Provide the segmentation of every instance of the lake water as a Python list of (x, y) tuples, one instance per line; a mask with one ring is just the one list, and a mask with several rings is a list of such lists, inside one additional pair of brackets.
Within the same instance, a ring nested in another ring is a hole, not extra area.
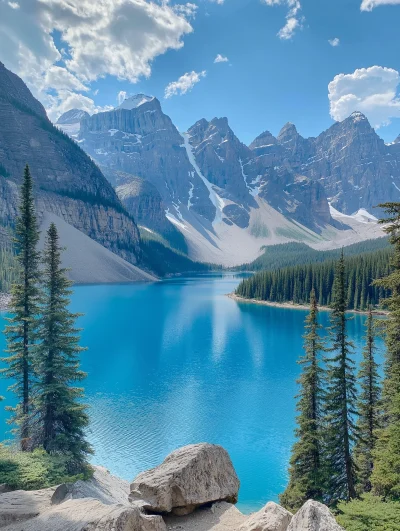
[[(294, 438), (296, 379), (299, 373), (297, 361), (302, 354), (303, 325), (306, 312), (236, 302), (225, 296), (237, 286), (240, 278), (234, 275), (210, 276), (173, 279), (154, 284), (83, 286), (76, 287), (72, 302), (72, 310), (85, 313), (79, 324), (84, 328), (81, 344), (90, 348), (82, 356), (82, 368), (89, 373), (85, 383), (87, 402), (90, 406), (91, 426), (89, 437), (95, 449), (94, 463), (102, 464), (114, 473), (131, 481), (138, 472), (159, 464), (169, 452), (185, 444), (205, 441), (220, 444), (228, 450), (241, 481), (239, 507), (244, 511), (256, 510), (269, 500), (277, 500), (278, 494), (285, 488), (290, 451)], [(356, 358), (360, 358), (365, 315), (356, 315), (349, 325), (350, 335), (357, 347)], [(0, 380), (0, 394), (6, 395), (6, 382)], [(3, 430), (5, 413), (0, 410), (0, 426)], [(327, 324), (328, 312), (321, 312), (321, 321)], [(0, 336), (0, 349), (4, 349), (4, 338)]]

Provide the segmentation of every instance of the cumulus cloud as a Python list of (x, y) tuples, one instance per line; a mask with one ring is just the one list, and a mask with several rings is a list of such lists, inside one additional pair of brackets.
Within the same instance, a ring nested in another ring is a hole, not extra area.
[(201, 78), (206, 76), (206, 71), (198, 72), (193, 71), (183, 75), (176, 81), (169, 83), (165, 89), (164, 97), (169, 98), (175, 95), (181, 95), (185, 94), (193, 88), (201, 79)]
[[(2, 15), (0, 19), (0, 47), (4, 64), (23, 78), (34, 93), (46, 106), (51, 105), (54, 92), (70, 91), (85, 92), (96, 79), (109, 75), (135, 83), (141, 76), (150, 77), (152, 60), (170, 49), (180, 49), (183, 45), (183, 37), (193, 30), (189, 20), (196, 13), (196, 6), (191, 3), (171, 6), (168, 2), (157, 2), (150, 0), (24, 0), (14, 1), (0, 0)], [(58, 51), (54, 41), (54, 35), (60, 36), (64, 50)]]
[(340, 45), (340, 40), (339, 38), (336, 38), (328, 40), (329, 44), (333, 47), (336, 47)]
[(400, 5), (400, 0), (363, 0), (361, 6), (361, 10), (364, 11), (371, 11), (376, 7), (384, 5)]
[(216, 58), (214, 59), (214, 63), (218, 63), (227, 62), (229, 61), (228, 57), (224, 56), (220, 54), (217, 54)]
[(379, 66), (374, 66), (369, 68), (357, 69), (353, 74), (338, 74), (329, 84), (328, 88), (330, 104), (330, 112), (333, 119), (340, 121), (346, 118), (354, 111), (359, 111), (365, 114), (375, 128), (390, 124), (391, 118), (400, 117), (400, 100), (397, 94), (400, 81), (399, 72), (393, 69)]
[(302, 27), (303, 18), (300, 14), (301, 9), (301, 5), (300, 0), (262, 0), (269, 6), (276, 6), (280, 5), (287, 6), (288, 10), (286, 17), (286, 23), (280, 30), (277, 35), (280, 39), (284, 40), (288, 40), (292, 38), (295, 33), (296, 29), (301, 29)]

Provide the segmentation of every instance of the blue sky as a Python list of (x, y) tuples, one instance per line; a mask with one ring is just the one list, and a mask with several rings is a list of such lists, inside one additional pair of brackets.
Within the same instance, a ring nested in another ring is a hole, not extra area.
[[(116, 0), (107, 13), (91, 7), (88, 0), (55, 0), (26, 0), (18, 2), (0, 0), (0, 19), (9, 27), (7, 44), (2, 43), (2, 25), (0, 21), (0, 60), (23, 77), (49, 110), (52, 119), (73, 104), (93, 111), (116, 104), (119, 91), (131, 94), (142, 92), (159, 97), (165, 111), (182, 132), (202, 117), (226, 116), (238, 137), (247, 144), (266, 128), (276, 135), (286, 121), (294, 122), (303, 136), (315, 136), (334, 122), (333, 118), (342, 119), (359, 105), (374, 125), (382, 125), (377, 132), (388, 142), (400, 134), (400, 103), (398, 99), (400, 62), (399, 46), (400, 0), (365, 0), (361, 11), (361, 0), (226, 0), (222, 3), (205, 0), (192, 0), (190, 7), (182, 2), (155, 4), (146, 0)], [(164, 98), (167, 85), (192, 72), (198, 74), (198, 82), (183, 95), (177, 87), (175, 96)], [(103, 37), (110, 54), (109, 58), (86, 49), (89, 30), (86, 25), (89, 15), (100, 25), (90, 35), (95, 47), (98, 38)], [(277, 35), (292, 10), (298, 26), (287, 39)], [(332, 109), (328, 97), (328, 85), (340, 74), (347, 75), (340, 82), (336, 79), (332, 90), (334, 100)], [(170, 29), (160, 28), (153, 20), (160, 16), (171, 19)], [(23, 19), (35, 25), (27, 45)], [(28, 46), (32, 55), (18, 53), (11, 48), (22, 44)], [(117, 45), (127, 45), (119, 61), (115, 61)], [(153, 31), (157, 41), (156, 47), (144, 39)], [(222, 54), (229, 61), (213, 63), (217, 54)], [(339, 45), (333, 47), (328, 40), (339, 39)], [(68, 11), (75, 2), (77, 6), (73, 14)], [(14, 23), (15, 36), (9, 38)], [(117, 16), (114, 9), (117, 3), (120, 9)], [(101, 17), (108, 18), (107, 23), (102, 24)], [(73, 33), (75, 23), (79, 36)], [(151, 7), (159, 4), (159, 12)]]

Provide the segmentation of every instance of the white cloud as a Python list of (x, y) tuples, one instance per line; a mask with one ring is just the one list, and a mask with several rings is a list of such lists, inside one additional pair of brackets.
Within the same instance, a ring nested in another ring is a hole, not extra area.
[(294, 17), (289, 17), (291, 18), (287, 18), (287, 21), (285, 25), (278, 33), (279, 38), (283, 40), (288, 40), (292, 38), (294, 34), (296, 29), (299, 27), (300, 23), (298, 19)]
[(229, 61), (228, 57), (224, 56), (220, 54), (217, 54), (216, 58), (214, 59), (214, 63), (218, 63), (227, 62)]
[(110, 105), (102, 107), (96, 105), (93, 99), (78, 93), (67, 90), (61, 90), (57, 92), (57, 96), (48, 95), (46, 99), (47, 104), (46, 109), (49, 117), (54, 123), (60, 115), (70, 110), (75, 108), (83, 110), (90, 114), (94, 114), (103, 111), (110, 110), (114, 107)]
[(199, 82), (201, 78), (206, 76), (206, 71), (198, 72), (193, 71), (183, 75), (176, 81), (169, 83), (165, 89), (165, 93), (164, 97), (169, 98), (175, 95), (180, 95), (185, 94), (193, 88), (195, 84)]
[(292, 38), (296, 30), (302, 28), (302, 23), (305, 19), (300, 14), (301, 9), (301, 5), (300, 0), (262, 0), (269, 6), (279, 6), (277, 5), (287, 6), (288, 10), (286, 17), (286, 24), (280, 30), (277, 35), (280, 39), (284, 40), (288, 40)]
[(392, 118), (400, 116), (400, 100), (397, 94), (400, 81), (400, 73), (393, 69), (379, 66), (374, 66), (369, 68), (357, 69), (353, 74), (338, 74), (328, 86), (330, 105), (330, 112), (333, 119), (340, 121), (346, 118), (354, 111), (359, 111), (365, 114), (373, 126), (377, 128), (389, 124)]
[(125, 91), (120, 91), (117, 96), (117, 100), (119, 105), (127, 98), (127, 92)]
[(328, 40), (329, 44), (333, 47), (336, 47), (340, 45), (340, 40), (339, 38), (336, 38)]
[[(141, 76), (150, 77), (152, 60), (170, 49), (177, 50), (183, 46), (183, 37), (193, 30), (189, 20), (196, 13), (196, 5), (189, 3), (171, 6), (168, 2), (158, 2), (150, 0), (22, 0), (14, 1), (0, 0), (1, 11), (0, 24), (0, 48), (4, 65), (22, 77), (37, 97), (47, 106), (54, 96), (54, 91), (65, 94), (69, 91), (83, 92), (89, 89), (91, 81), (109, 75), (135, 83)], [(57, 48), (53, 38), (55, 34), (60, 36), (63, 48), (62, 54)]]
[(364, 11), (371, 11), (376, 7), (384, 5), (400, 5), (400, 0), (363, 0), (361, 6), (361, 10)]

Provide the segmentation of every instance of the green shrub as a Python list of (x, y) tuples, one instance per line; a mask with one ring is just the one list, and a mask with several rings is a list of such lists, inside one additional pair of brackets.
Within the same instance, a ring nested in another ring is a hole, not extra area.
[(348, 503), (342, 502), (338, 505), (338, 512), (337, 519), (340, 525), (344, 527), (346, 531), (400, 531), (400, 502), (384, 502), (378, 497), (367, 494), (360, 499), (354, 500)]
[(72, 476), (66, 472), (69, 456), (48, 455), (43, 449), (38, 449), (32, 452), (22, 452), (8, 446), (0, 445), (0, 483), (5, 483), (13, 489), (34, 490), (48, 487), (67, 482), (72, 482), (82, 479), (89, 479), (93, 473), (91, 467), (87, 466), (85, 470), (80, 474)]

